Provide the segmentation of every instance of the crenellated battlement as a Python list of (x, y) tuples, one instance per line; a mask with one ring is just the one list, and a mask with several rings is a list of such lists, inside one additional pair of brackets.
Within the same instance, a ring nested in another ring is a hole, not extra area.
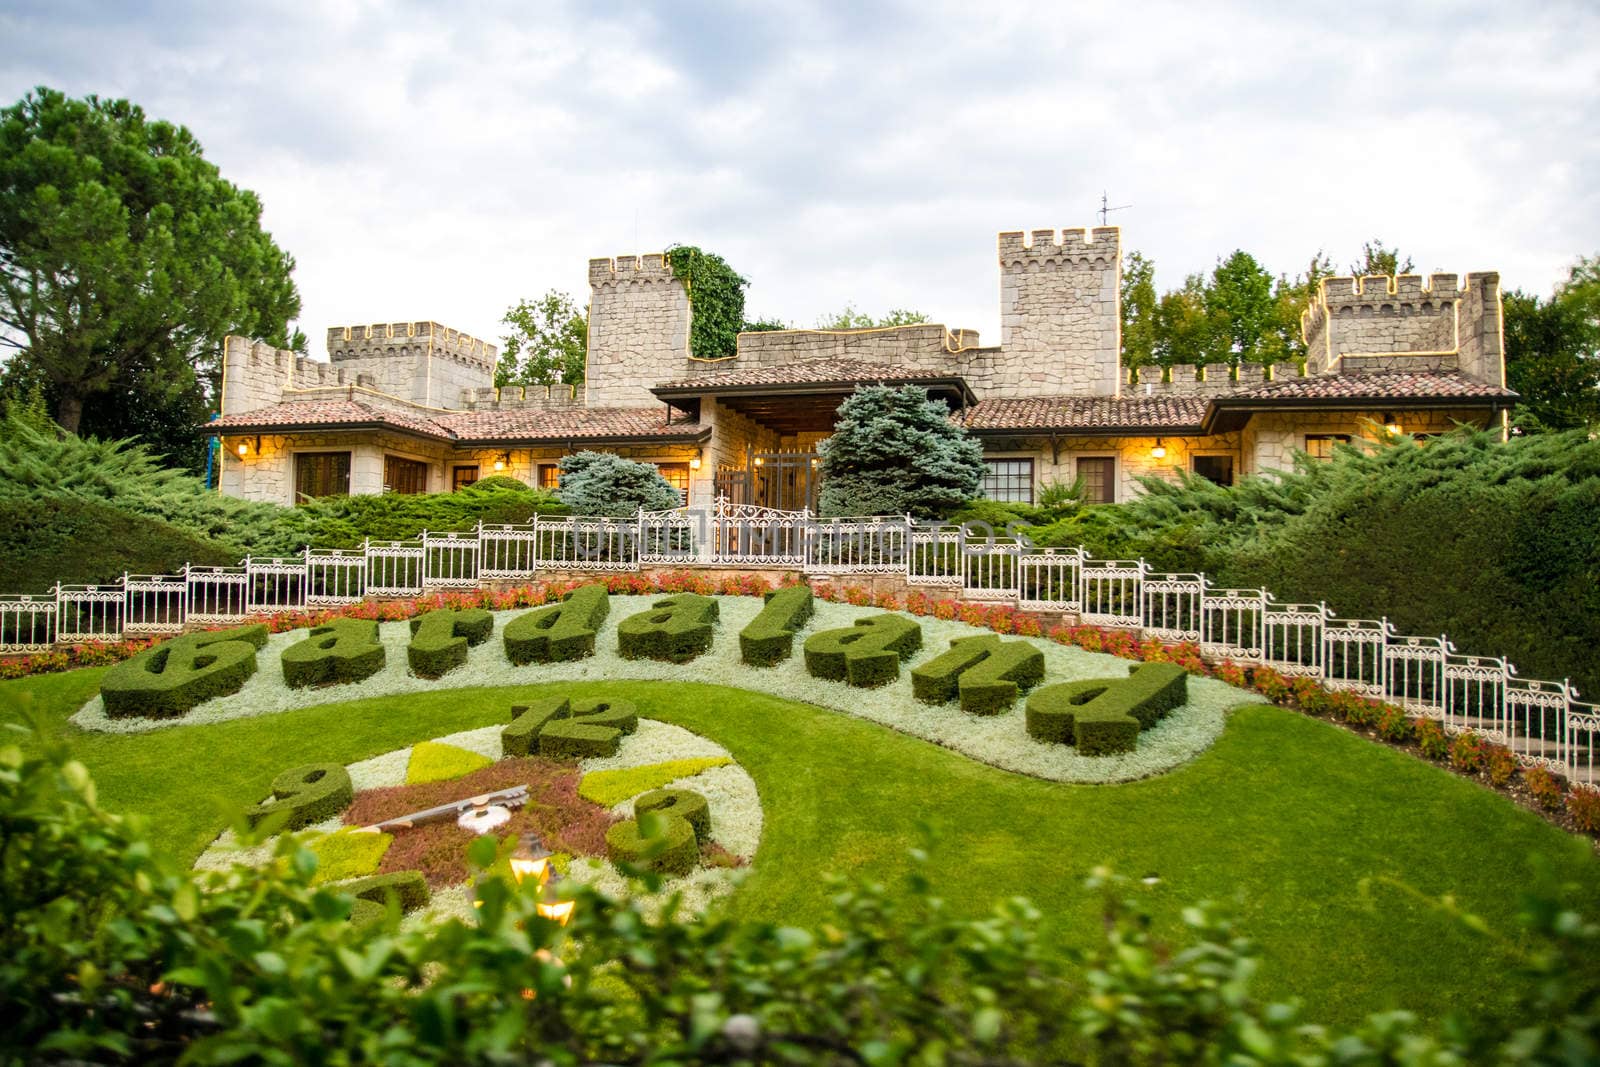
[(1304, 366), (1296, 362), (1286, 362), (1274, 364), (1216, 362), (1203, 365), (1148, 366), (1123, 369), (1123, 383), (1127, 395), (1172, 395), (1211, 396), (1224, 395), (1278, 381), (1302, 377), (1306, 374)]
[(1120, 228), (1112, 226), (1091, 228), (1065, 228), (1058, 233), (1052, 229), (1037, 229), (1026, 235), (1024, 231), (1009, 231), (998, 233), (999, 262), (1004, 266), (1032, 263), (1100, 263), (1117, 261), (1120, 254)]
[(673, 272), (671, 265), (664, 253), (652, 253), (640, 256), (626, 255), (609, 258), (594, 258), (589, 260), (589, 279), (591, 286), (639, 285), (672, 282), (682, 284)]
[(492, 372), (498, 355), (497, 346), (432, 321), (418, 321), (332, 327), (327, 331), (327, 349), (331, 360), (339, 361), (415, 354), (419, 352)]
[(584, 396), (573, 384), (559, 384), (547, 385), (511, 386), (492, 388), (463, 389), (461, 397), (461, 407), (470, 410), (556, 410), (583, 407)]
[(1321, 281), (1317, 297), (1300, 315), (1311, 374), (1362, 373), (1360, 368), (1389, 368), (1394, 362), (1389, 356), (1431, 357), (1425, 362), (1413, 357), (1403, 364), (1408, 367), (1442, 369), (1458, 368), (1474, 377), (1499, 384), (1498, 273), (1471, 272), (1463, 279), (1456, 273), (1436, 272), (1425, 277), (1417, 274), (1330, 277)]

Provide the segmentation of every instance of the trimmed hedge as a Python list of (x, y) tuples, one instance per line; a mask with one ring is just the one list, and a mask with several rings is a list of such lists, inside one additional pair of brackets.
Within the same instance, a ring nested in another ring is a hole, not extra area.
[(350, 917), (350, 922), (361, 925), (382, 921), (387, 914), (389, 899), (396, 899), (401, 913), (410, 913), (426, 905), (431, 897), (423, 872), (413, 870), (374, 875), (331, 887), (356, 898)]
[(579, 796), (605, 807), (610, 807), (627, 799), (667, 785), (675, 781), (696, 775), (707, 769), (730, 764), (731, 758), (723, 756), (712, 756), (680, 759), (642, 766), (592, 771), (584, 775), (579, 786)]
[(256, 805), (245, 812), (250, 825), (255, 826), (270, 818), (287, 813), (286, 830), (296, 830), (335, 816), (353, 801), (353, 787), (350, 775), (343, 765), (334, 763), (321, 763), (295, 767), (280, 773), (271, 784), (272, 799)]
[(410, 620), (412, 639), (407, 648), (408, 663), (413, 673), (419, 677), (434, 679), (466, 663), (469, 647), (484, 643), (492, 632), (494, 621), (491, 612), (481, 609), (437, 609)]
[(626, 659), (646, 658), (677, 663), (687, 662), (709, 650), (713, 643), (714, 625), (718, 618), (718, 602), (710, 597), (692, 593), (683, 593), (657, 601), (649, 609), (622, 620), (618, 627), (619, 654)]
[(539, 734), (539, 755), (553, 759), (577, 759), (615, 756), (623, 732), (613, 727), (589, 724), (570, 717), (549, 722)]
[(265, 645), (268, 634), (265, 624), (220, 631), (182, 635), (146, 650), (110, 668), (102, 678), (101, 693), (108, 717), (142, 716), (160, 718), (181, 716), (201, 702), (238, 691), (257, 668), (256, 652)]
[(571, 711), (569, 700), (563, 698), (550, 698), (527, 705), (516, 705), (511, 708), (512, 723), (501, 731), (503, 753), (505, 757), (526, 757), (540, 753), (539, 737), (546, 725), (555, 720), (569, 718)]
[(653, 816), (648, 811), (644, 815), (654, 824), (655, 835), (644, 837), (638, 819), (619, 822), (608, 828), (606, 837), (607, 855), (613, 863), (631, 865), (667, 875), (686, 875), (696, 868), (699, 860), (699, 844), (694, 827), (685, 819), (669, 815)]
[(899, 677), (900, 661), (920, 649), (922, 642), (922, 626), (907, 617), (893, 614), (882, 614), (857, 619), (854, 626), (824, 631), (811, 635), (803, 645), (806, 669), (812, 676), (832, 680), (842, 680), (853, 686), (864, 687), (881, 686)]
[(507, 657), (513, 664), (522, 665), (537, 662), (561, 662), (579, 659), (593, 654), (597, 632), (609, 612), (609, 598), (605, 585), (596, 583), (575, 588), (561, 603), (534, 610), (517, 617), (505, 626), (503, 640)]
[(610, 701), (592, 699), (571, 704), (569, 715), (546, 718), (539, 734), (539, 754), (553, 759), (584, 758), (614, 755), (623, 735), (636, 731), (638, 719), (636, 706), (632, 702), (620, 700)]
[(1140, 730), (1151, 728), (1165, 714), (1186, 702), (1188, 673), (1182, 668), (1172, 663), (1145, 663), (1136, 665), (1125, 679), (1111, 678), (1084, 680), (1045, 687), (1030, 695), (1025, 710), (1027, 732), (1040, 741), (1075, 745), (1083, 755), (1098, 755), (1129, 751), (1135, 747)]
[(918, 699), (931, 704), (944, 704), (959, 695), (962, 709), (972, 714), (987, 715), (999, 714), (1012, 706), (1021, 692), (1042, 681), (1044, 670), (1043, 652), (1026, 641), (1003, 641), (994, 634), (952, 639), (950, 650), (912, 670), (913, 693)]
[(742, 661), (749, 665), (763, 667), (773, 666), (791, 657), (794, 636), (812, 616), (814, 609), (814, 598), (809, 586), (797, 585), (766, 593), (763, 610), (741, 631), (739, 638)]
[(635, 818), (647, 812), (655, 812), (659, 815), (683, 819), (693, 827), (697, 840), (703, 842), (709, 838), (711, 827), (709, 804), (704, 796), (691, 790), (662, 788), (648, 792), (634, 801)]
[(307, 639), (286, 648), (280, 657), (285, 683), (294, 688), (320, 684), (346, 683), (362, 680), (382, 669), (386, 662), (385, 648), (379, 641), (378, 623), (374, 620), (343, 618), (312, 629)]

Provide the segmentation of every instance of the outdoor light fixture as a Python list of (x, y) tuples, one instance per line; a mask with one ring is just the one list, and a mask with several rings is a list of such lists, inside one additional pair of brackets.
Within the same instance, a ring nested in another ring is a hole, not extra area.
[(1392, 436), (1397, 436), (1401, 434), (1402, 428), (1392, 413), (1385, 413), (1383, 417), (1384, 421), (1384, 428), (1387, 433)]
[(1157, 459), (1164, 459), (1167, 454), (1167, 450), (1164, 445), (1162, 439), (1158, 437), (1155, 447), (1152, 450), (1152, 456)]
[(554, 886), (559, 879), (551, 864), (552, 854), (539, 843), (539, 839), (530, 835), (521, 839), (510, 859), (510, 865), (513, 876), (519, 884), (530, 878), (534, 878), (542, 890), (536, 908), (539, 915), (563, 925), (569, 920), (575, 907), (575, 901), (561, 901), (554, 898)]
[[(245, 440), (241, 439), (236, 448), (237, 453), (240, 458), (245, 457), (250, 450), (250, 444)], [(261, 449), (261, 444), (260, 435), (256, 435), (254, 445), (255, 451), (259, 456)]]
[(699, 470), (702, 465), (702, 456), (700, 452), (697, 452), (689, 461), (689, 466), (691, 470)]
[(247, 443), (241, 440), (237, 447), (237, 453), (242, 458), (248, 453), (249, 447)]
[(763, 457), (757, 455), (754, 459), (754, 465), (758, 467), (762, 466), (764, 462)]
[(493, 469), (498, 472), (504, 470), (509, 463), (509, 452), (503, 452), (498, 454), (493, 464)]

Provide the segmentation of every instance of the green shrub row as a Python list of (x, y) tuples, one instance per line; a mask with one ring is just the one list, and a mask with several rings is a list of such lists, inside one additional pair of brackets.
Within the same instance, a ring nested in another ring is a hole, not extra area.
[(742, 661), (749, 665), (763, 667), (773, 666), (789, 658), (792, 654), (794, 636), (812, 616), (814, 609), (814, 598), (809, 586), (795, 585), (767, 593), (762, 611), (741, 631), (739, 638)]
[(1025, 715), (1028, 734), (1041, 741), (1075, 745), (1083, 755), (1101, 755), (1134, 750), (1140, 730), (1151, 728), (1163, 715), (1187, 702), (1187, 671), (1173, 663), (1149, 662), (1135, 665), (1126, 678), (1090, 679), (1048, 686), (1034, 692), (1027, 701)]
[(676, 663), (687, 662), (709, 650), (712, 646), (715, 624), (718, 618), (718, 602), (713, 598), (693, 593), (683, 593), (654, 602), (651, 608), (622, 620), (618, 627), (619, 654), (626, 659), (646, 658)]
[(353, 786), (349, 773), (343, 765), (332, 763), (320, 763), (296, 767), (280, 773), (270, 785), (273, 798), (251, 807), (246, 814), (251, 827), (274, 817), (285, 817), (283, 829), (296, 830), (335, 816), (353, 801)]
[(469, 646), (476, 646), (486, 641), (492, 632), (494, 623), (493, 615), (485, 609), (439, 609), (410, 620), (412, 639), (407, 648), (408, 662), (413, 673), (422, 678), (438, 678), (449, 671), (466, 663)]
[(562, 602), (520, 615), (505, 626), (503, 641), (507, 657), (513, 664), (522, 665), (537, 662), (561, 662), (579, 659), (593, 654), (597, 633), (609, 610), (609, 596), (603, 584), (595, 583), (574, 589)]
[(620, 822), (610, 827), (606, 835), (607, 855), (614, 863), (630, 865), (668, 875), (686, 875), (698, 865), (701, 842), (709, 838), (710, 824), (709, 805), (702, 795), (689, 790), (659, 789), (639, 797), (634, 804), (634, 819)]
[(378, 623), (372, 619), (342, 618), (312, 629), (308, 637), (284, 650), (280, 658), (286, 684), (293, 688), (324, 684), (345, 683), (363, 680), (382, 669), (386, 661), (385, 649), (379, 639)]
[(549, 698), (529, 705), (512, 706), (512, 723), (501, 731), (503, 753), (508, 757), (524, 757), (536, 754), (550, 759), (579, 759), (614, 755), (622, 736), (635, 732), (638, 722), (637, 707), (629, 701), (592, 699), (575, 702), (562, 698)]
[(803, 647), (806, 669), (813, 677), (845, 681), (852, 686), (863, 687), (881, 686), (898, 678), (901, 661), (921, 649), (922, 632), (921, 625), (902, 615), (882, 614), (857, 619), (853, 626), (819, 632), (808, 637)]
[(913, 694), (919, 700), (932, 704), (944, 704), (959, 695), (962, 709), (972, 714), (993, 715), (1007, 710), (1023, 691), (1037, 685), (1044, 675), (1043, 652), (1026, 641), (1003, 641), (995, 634), (953, 639), (949, 650), (912, 671)]
[(236, 692), (256, 670), (256, 652), (266, 644), (268, 633), (265, 625), (255, 625), (227, 630), (183, 635), (150, 648), (108, 669), (101, 682), (101, 693), (108, 717), (142, 716), (156, 718), (181, 716), (203, 701)]

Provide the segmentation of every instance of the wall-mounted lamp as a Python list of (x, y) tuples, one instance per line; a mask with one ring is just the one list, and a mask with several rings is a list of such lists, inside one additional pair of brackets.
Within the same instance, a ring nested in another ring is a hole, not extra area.
[(1397, 421), (1394, 415), (1386, 412), (1383, 416), (1384, 428), (1387, 433), (1392, 436), (1399, 436), (1402, 432), (1402, 427)]
[(1168, 453), (1162, 439), (1158, 437), (1156, 444), (1152, 450), (1151, 455), (1156, 459), (1164, 459)]
[[(244, 440), (240, 440), (236, 448), (237, 454), (240, 458), (244, 458), (250, 451), (250, 444)], [(254, 450), (259, 457), (261, 450), (261, 440), (260, 435), (256, 435), (254, 439)]]
[(510, 462), (509, 452), (503, 452), (497, 455), (493, 463), (493, 469), (497, 472), (504, 471)]
[(764, 462), (763, 457), (757, 455), (754, 459), (754, 465), (758, 467), (762, 466)]
[(689, 461), (689, 466), (691, 470), (697, 470), (701, 469), (702, 463), (702, 452), (698, 451)]

